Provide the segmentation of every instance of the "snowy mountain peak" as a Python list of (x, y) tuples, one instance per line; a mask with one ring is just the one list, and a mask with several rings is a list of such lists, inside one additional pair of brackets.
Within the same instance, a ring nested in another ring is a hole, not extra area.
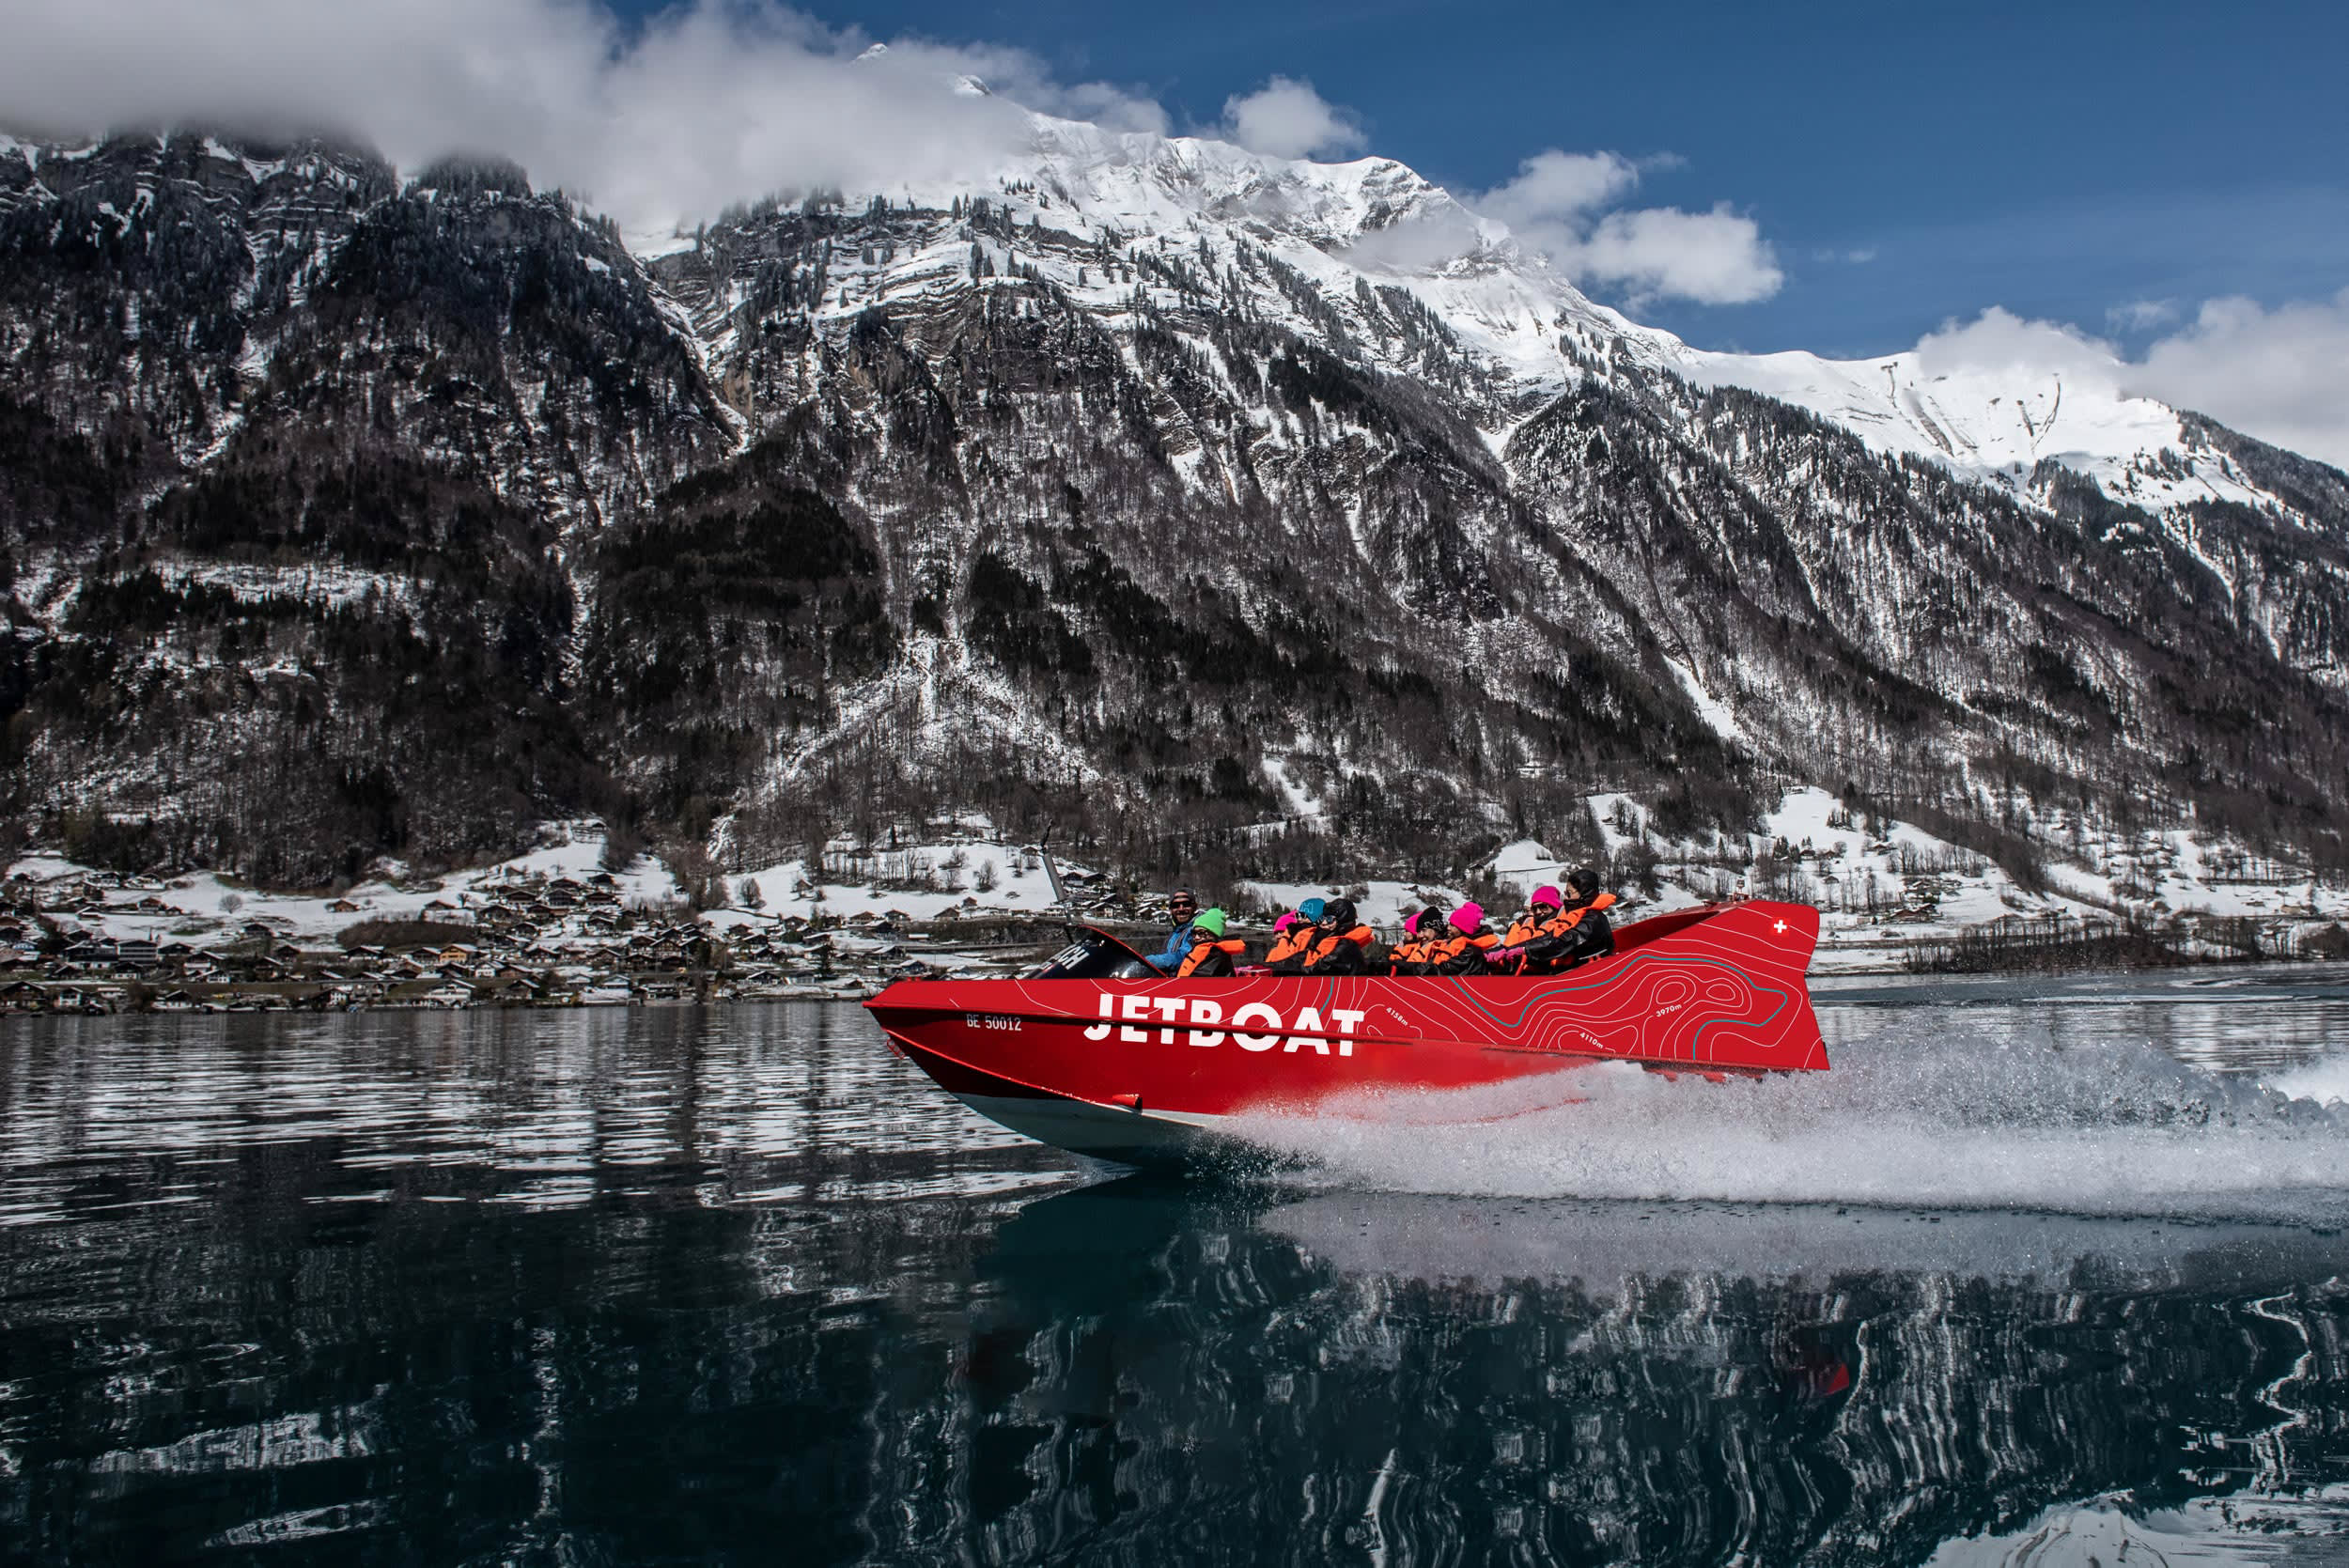
[[(1705, 386), (1735, 385), (1788, 402), (1848, 429), (1876, 453), (1924, 458), (2030, 502), (2048, 463), (2088, 477), (2114, 500), (2157, 512), (2207, 500), (2262, 505), (2277, 501), (2222, 454), (2206, 451), (2178, 410), (2126, 391), (2119, 364), (2083, 345), (2079, 363), (2056, 372), (2021, 361), (1999, 365), (1919, 349), (1852, 362), (1797, 351), (1754, 355), (1704, 350), (1594, 302), (1508, 230), (1402, 163), (1376, 156), (1331, 163), (1271, 157), (1222, 140), (1122, 131), (1028, 111), (1026, 145), (1002, 161), (990, 189), (898, 187), (894, 195), (936, 210), (981, 194), (1019, 225), (1034, 225), (1104, 249), (1098, 256), (1022, 254), (1021, 262), (1065, 288), (1122, 288), (1087, 261), (1145, 246), (1186, 262), (1202, 280), (1231, 275), (1243, 251), (1280, 264), (1272, 283), (1246, 275), (1223, 303), (1315, 333), (1361, 325), (1361, 291), (1399, 287), (1422, 303), (1485, 384), (1475, 418), (1497, 445), (1539, 403), (1621, 363)], [(1362, 364), (1392, 373), (1423, 373), (1423, 355), (1393, 352), (1367, 329), (1349, 345)], [(834, 313), (858, 311), (893, 292), (885, 279), (870, 293), (849, 278)], [(901, 275), (935, 277), (936, 267), (900, 264)]]

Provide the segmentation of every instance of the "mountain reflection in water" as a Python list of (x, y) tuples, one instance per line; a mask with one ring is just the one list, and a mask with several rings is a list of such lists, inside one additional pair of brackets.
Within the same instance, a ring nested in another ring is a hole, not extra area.
[[(1852, 1562), (2337, 1560), (2349, 1539), (2349, 1238), (2322, 1224), (1770, 1203), (1375, 1193), (1313, 1173), (1215, 1186), (1111, 1178), (972, 1120), (887, 1053), (856, 1009), (810, 1006), (692, 1012), (51, 1021), (0, 1027), (0, 1561), (636, 1562)], [(2250, 1139), (2278, 1179), (2333, 1161), (2339, 1126), (2311, 1109), (2247, 1127), (2241, 1084), (2214, 1089), (2208, 1140)], [(1914, 1032), (1898, 1009), (1836, 1026), (1864, 1061), (1871, 1028)]]

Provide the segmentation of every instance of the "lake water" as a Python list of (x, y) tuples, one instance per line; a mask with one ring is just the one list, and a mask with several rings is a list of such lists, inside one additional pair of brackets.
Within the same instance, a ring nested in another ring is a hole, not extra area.
[(1576, 1103), (1404, 1104), (1384, 1123), (1255, 1128), (1296, 1167), (1222, 1185), (1118, 1177), (977, 1122), (892, 1055), (856, 1007), (25, 1020), (0, 1022), (0, 1562), (535, 1563), (2229, 1563), (2349, 1560), (2349, 984), (2319, 975), (1820, 986), (1834, 1073), (1753, 1085), (1595, 1072)]

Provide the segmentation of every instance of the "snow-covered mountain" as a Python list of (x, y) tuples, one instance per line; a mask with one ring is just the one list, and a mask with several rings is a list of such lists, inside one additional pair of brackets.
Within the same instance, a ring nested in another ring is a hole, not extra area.
[(9, 809), (39, 830), (122, 858), (205, 859), (290, 880), (349, 876), (378, 854), (459, 858), (509, 846), (531, 818), (589, 812), (733, 862), (844, 828), (868, 833), (952, 809), (1088, 838), (1129, 866), (1203, 860), (1273, 876), (1380, 864), (1434, 870), (1532, 831), (1570, 853), (1594, 788), (1635, 790), (1675, 830), (1739, 821), (1788, 782), (1825, 784), (2017, 860), (2061, 851), (2062, 823), (2183, 819), (2279, 853), (2339, 860), (2349, 743), (2349, 479), (2090, 376), (2046, 383), (1921, 363), (1708, 354), (1596, 303), (1440, 189), (1386, 159), (1325, 165), (1034, 116), (1029, 144), (979, 183), (791, 194), (677, 236), (625, 236), (502, 164), (447, 163), (405, 179), (364, 150), (179, 134), (65, 147), (0, 143), (0, 522), (8, 543)]
[(2029, 497), (2041, 463), (2054, 463), (2088, 477), (2117, 501), (2162, 512), (2201, 502), (2280, 505), (2284, 498), (2263, 489), (2213, 444), (2199, 422), (2155, 400), (2124, 393), (2116, 379), (2038, 368), (1927, 365), (1914, 350), (1864, 361), (1829, 361), (1806, 352), (1746, 355), (1706, 352), (1672, 341), (1657, 345), (1657, 364), (1700, 384), (1735, 384), (1804, 408), (1858, 434), (1873, 452), (1921, 458)]
[[(1480, 217), (1407, 166), (1380, 157), (1331, 164), (1269, 158), (1222, 141), (1105, 132), (1093, 126), (1032, 114), (1033, 147), (998, 169), (991, 196), (1018, 224), (1043, 223), (1082, 239), (1206, 241), (1202, 255), (1225, 257), (1252, 242), (1300, 272), (1343, 317), (1358, 280), (1408, 289), (1446, 323), (1463, 348), (1519, 397), (1551, 396), (1594, 370), (1588, 361), (1619, 353), (1697, 384), (1739, 386), (1808, 410), (1858, 434), (1873, 452), (1940, 461), (1961, 474), (2028, 493), (2033, 471), (2050, 461), (2087, 475), (2122, 501), (2162, 509), (2204, 500), (2281, 505), (2236, 469), (2181, 411), (2123, 390), (2119, 364), (2069, 373), (2017, 365), (1930, 365), (1915, 351), (1842, 363), (1801, 351), (1755, 355), (1704, 351), (1596, 303), (1513, 240), (1504, 225)], [(847, 193), (848, 205), (878, 194), (916, 207), (949, 208), (968, 188), (900, 186), (892, 191)], [(1117, 305), (1113, 286), (1096, 276), (1091, 290), (1067, 268), (1044, 263), (1038, 271), (1097, 308)], [(937, 271), (909, 257), (896, 274), (869, 287), (882, 296)], [(1317, 315), (1274, 305), (1272, 317), (1310, 332)], [(1368, 357), (1399, 373), (1419, 368), (1413, 356), (1377, 353)], [(869, 297), (848, 273), (848, 310)], [(656, 255), (668, 245), (657, 238), (640, 248)]]

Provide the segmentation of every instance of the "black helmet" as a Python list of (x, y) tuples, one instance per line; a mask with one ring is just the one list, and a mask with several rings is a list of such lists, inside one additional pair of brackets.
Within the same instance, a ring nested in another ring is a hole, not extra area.
[(1574, 871), (1568, 879), (1569, 884), (1578, 894), (1587, 898), (1595, 894), (1601, 885), (1599, 875), (1594, 868), (1584, 867)]
[(1331, 900), (1326, 905), (1321, 924), (1334, 926), (1340, 929), (1350, 929), (1356, 923), (1357, 913), (1355, 905), (1350, 901), (1343, 899)]

